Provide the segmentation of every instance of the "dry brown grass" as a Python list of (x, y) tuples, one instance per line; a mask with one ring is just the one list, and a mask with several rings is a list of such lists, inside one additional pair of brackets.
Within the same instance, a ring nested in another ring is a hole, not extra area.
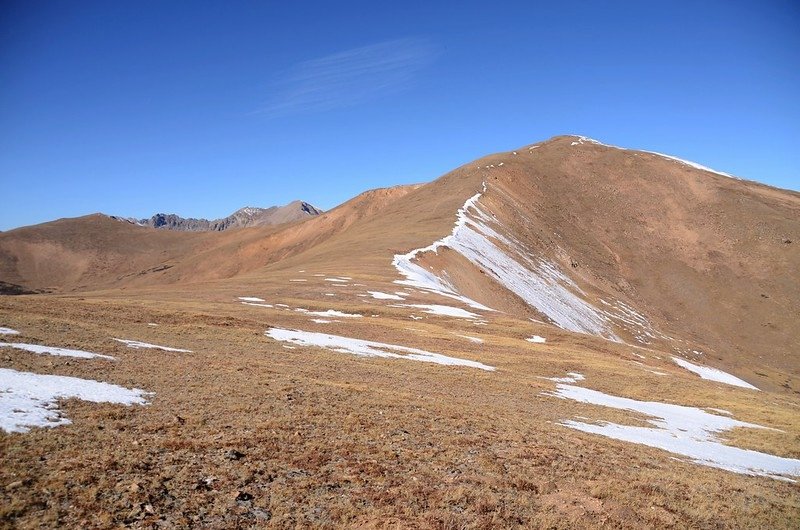
[[(748, 392), (704, 382), (662, 359), (648, 358), (646, 364), (671, 374), (660, 378), (631, 363), (630, 348), (498, 315), (486, 326), (439, 317), (410, 321), (406, 310), (355, 296), (365, 288), (340, 288), (337, 298), (322, 298), (315, 283), (285, 291), (281, 280), (258, 287), (227, 287), (124, 298), (0, 297), (0, 322), (25, 332), (21, 340), (82, 348), (117, 356), (117, 362), (39, 356), (14, 350), (1, 351), (3, 367), (92, 378), (156, 392), (148, 407), (127, 407), (70, 401), (61, 406), (74, 425), (0, 436), (3, 464), (0, 470), (0, 521), (8, 527), (163, 527), (244, 528), (248, 527), (473, 528), (520, 527), (563, 528), (609, 527), (792, 528), (800, 524), (800, 491), (795, 484), (738, 475), (676, 460), (666, 452), (567, 430), (557, 422), (576, 416), (631, 423), (638, 420), (629, 414), (543, 396), (554, 384), (541, 378), (578, 370), (587, 376), (586, 386), (626, 396), (730, 409), (740, 419), (785, 430), (731, 432), (736, 443), (779, 454), (796, 455), (800, 447), (796, 400), (786, 395)], [(403, 361), (362, 358), (314, 348), (286, 349), (263, 335), (268, 325), (322, 331), (424, 348), (498, 366), (495, 373)], [(300, 313), (239, 305), (234, 296), (263, 295), (271, 301), (319, 309), (332, 308), (381, 315), (327, 326), (313, 324)], [(190, 355), (126, 348), (109, 337), (131, 338), (195, 350)], [(549, 337), (546, 345), (533, 345), (520, 340), (535, 332)], [(486, 344), (473, 344), (451, 333), (484, 337)], [(228, 457), (230, 450), (244, 454), (238, 460)]]

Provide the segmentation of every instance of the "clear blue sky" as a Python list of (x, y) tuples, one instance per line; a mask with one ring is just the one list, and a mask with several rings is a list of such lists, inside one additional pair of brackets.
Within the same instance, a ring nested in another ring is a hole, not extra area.
[(5, 1), (0, 11), (0, 230), (98, 211), (141, 218), (160, 211), (207, 218), (222, 217), (244, 205), (267, 206), (299, 198), (328, 209), (369, 188), (428, 181), (474, 158), (567, 133), (583, 134), (611, 144), (668, 153), (730, 173), (785, 188), (800, 190), (800, 2), (788, 1), (590, 2), (349, 2)]

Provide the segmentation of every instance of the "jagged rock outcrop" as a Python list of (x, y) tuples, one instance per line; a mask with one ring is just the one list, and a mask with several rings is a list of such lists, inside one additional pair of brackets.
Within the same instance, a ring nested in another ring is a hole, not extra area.
[(181, 217), (175, 214), (158, 213), (147, 219), (128, 219), (111, 216), (115, 219), (135, 224), (159, 229), (185, 231), (222, 231), (234, 228), (282, 224), (321, 214), (323, 211), (306, 202), (297, 200), (284, 206), (275, 206), (267, 208), (253, 207), (245, 207), (224, 218), (212, 220)]

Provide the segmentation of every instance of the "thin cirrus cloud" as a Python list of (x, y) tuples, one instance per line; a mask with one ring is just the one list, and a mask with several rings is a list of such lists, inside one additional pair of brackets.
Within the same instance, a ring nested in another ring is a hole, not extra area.
[(406, 38), (387, 41), (344, 51), (299, 63), (291, 68), (284, 77), (275, 83), (275, 93), (267, 105), (258, 111), (271, 117), (292, 114), (322, 111), (351, 106), (386, 95), (400, 92), (409, 88), (421, 70), (433, 62), (438, 54), (436, 46), (425, 38)]

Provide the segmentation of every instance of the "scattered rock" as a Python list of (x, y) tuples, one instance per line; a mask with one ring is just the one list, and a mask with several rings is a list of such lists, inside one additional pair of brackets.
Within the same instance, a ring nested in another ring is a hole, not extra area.
[(252, 500), (253, 499), (253, 495), (247, 492), (242, 491), (238, 491), (235, 500), (238, 502), (247, 502)]
[(196, 483), (195, 490), (204, 491), (209, 491), (213, 489), (213, 482), (217, 481), (216, 477), (211, 476), (202, 478)]
[(8, 484), (5, 489), (9, 491), (16, 489), (20, 487), (24, 484), (22, 480), (18, 480), (20, 481), (15, 481)]
[(264, 520), (271, 520), (271, 512), (260, 508), (253, 508), (250, 513), (257, 519)]
[(244, 457), (246, 455), (245, 454), (237, 450), (233, 449), (231, 450), (230, 450), (225, 454), (225, 458), (229, 460), (238, 460)]

